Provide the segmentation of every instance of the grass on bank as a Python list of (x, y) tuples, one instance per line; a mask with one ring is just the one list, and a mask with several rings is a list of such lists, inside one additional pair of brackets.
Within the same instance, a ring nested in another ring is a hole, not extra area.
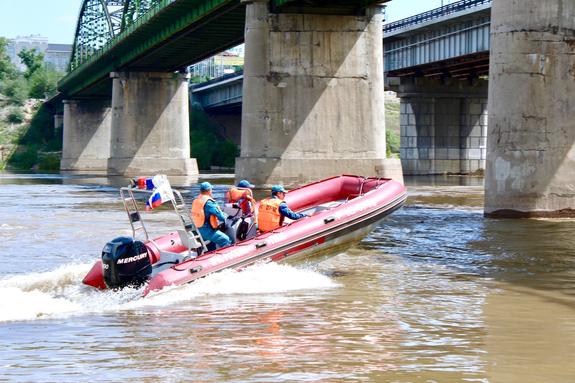
[[(12, 114), (8, 113), (4, 120), (0, 122), (0, 143), (4, 161), (0, 165), (1, 169), (22, 170), (58, 171), (59, 167), (62, 144), (61, 131), (55, 132), (52, 113), (40, 100), (25, 101), (25, 106), (19, 107), (18, 121), (10, 120)], [(12, 104), (11, 108), (15, 108)]]
[(0, 37), (0, 169), (8, 168), (18, 170), (24, 170), (37, 169), (45, 171), (52, 170), (59, 170), (59, 161), (54, 160), (62, 146), (61, 132), (55, 132), (51, 111), (42, 102), (56, 93), (57, 81), (64, 74), (54, 70), (45, 63), (43, 54), (34, 49), (23, 49), (18, 54), (21, 61), (26, 67), (25, 71), (20, 71), (11, 61), (7, 54), (8, 39)]

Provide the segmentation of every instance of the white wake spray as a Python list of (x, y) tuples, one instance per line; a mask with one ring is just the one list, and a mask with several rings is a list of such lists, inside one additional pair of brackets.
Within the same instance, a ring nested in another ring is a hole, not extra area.
[(92, 265), (66, 265), (49, 272), (9, 276), (0, 281), (0, 322), (65, 317), (92, 313), (130, 310), (158, 306), (163, 307), (200, 298), (216, 295), (255, 295), (278, 294), (301, 290), (323, 290), (337, 287), (338, 284), (326, 276), (314, 271), (281, 264), (270, 263), (255, 265), (240, 272), (229, 270), (214, 274), (187, 285), (168, 288), (144, 298), (140, 298), (144, 289), (124, 289), (120, 291), (101, 291), (81, 284), (82, 279)]

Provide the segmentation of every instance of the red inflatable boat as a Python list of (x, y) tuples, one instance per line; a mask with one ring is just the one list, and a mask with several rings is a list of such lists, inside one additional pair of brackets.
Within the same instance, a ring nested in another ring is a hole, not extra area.
[[(285, 199), (292, 210), (306, 213), (311, 216), (287, 224), (277, 229), (211, 252), (202, 252), (205, 247), (203, 240), (198, 238), (197, 231), (183, 213), (188, 211), (180, 194), (176, 191), (177, 201), (173, 200), (175, 208), (180, 214), (184, 228), (155, 239), (146, 239), (138, 241), (128, 237), (120, 237), (106, 245), (102, 253), (102, 260), (97, 262), (82, 282), (100, 288), (120, 288), (126, 285), (147, 284), (144, 295), (168, 286), (186, 284), (212, 273), (230, 268), (240, 269), (257, 262), (298, 260), (310, 256), (317, 256), (321, 254), (334, 253), (334, 248), (348, 245), (363, 238), (379, 224), (381, 220), (402, 206), (406, 199), (406, 191), (403, 185), (390, 179), (368, 178), (357, 176), (343, 175), (303, 186), (287, 193)], [(138, 212), (126, 207), (135, 236), (140, 227), (134, 224), (142, 220)], [(123, 196), (125, 204), (130, 199)]]

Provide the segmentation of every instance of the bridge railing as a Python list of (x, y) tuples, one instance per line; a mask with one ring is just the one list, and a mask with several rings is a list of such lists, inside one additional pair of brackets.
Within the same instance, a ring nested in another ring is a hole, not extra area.
[(393, 22), (384, 25), (384, 34), (400, 29), (415, 25), (451, 14), (470, 8), (476, 7), (483, 4), (491, 3), (491, 0), (463, 0), (440, 7), (426, 12)]
[(137, 18), (135, 18), (117, 34), (95, 49), (90, 47), (86, 48), (86, 54), (82, 54), (72, 57), (69, 67), (69, 73), (82, 66), (85, 64), (87, 65), (97, 60), (110, 49), (125, 37), (146, 22), (152, 17), (156, 15), (161, 10), (175, 1), (176, 0), (159, 0), (152, 5), (146, 12), (139, 14)]

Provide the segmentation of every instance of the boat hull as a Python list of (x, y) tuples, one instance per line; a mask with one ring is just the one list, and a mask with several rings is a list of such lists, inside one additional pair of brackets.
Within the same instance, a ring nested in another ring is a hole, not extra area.
[[(163, 289), (168, 286), (186, 284), (212, 273), (230, 268), (241, 269), (256, 263), (277, 262), (297, 262), (310, 257), (318, 257), (329, 252), (333, 255), (335, 249), (349, 246), (365, 237), (387, 216), (402, 206), (406, 198), (405, 190), (401, 184), (393, 183), (385, 198), (376, 198), (370, 203), (350, 205), (340, 211), (336, 208), (332, 210), (327, 210), (308, 218), (309, 222), (299, 221), (270, 233), (266, 233), (246, 242), (210, 253), (176, 266), (157, 275), (148, 282), (145, 294)], [(353, 212), (354, 207), (357, 211)]]
[[(319, 259), (324, 256), (336, 254), (337, 249), (343, 249), (362, 239), (378, 225), (386, 217), (402, 206), (406, 199), (406, 192), (403, 185), (392, 180), (343, 175), (314, 183), (290, 191), (286, 196), (286, 201), (292, 210), (306, 212), (312, 216), (288, 224), (270, 232), (261, 234), (252, 239), (213, 251), (155, 272), (145, 288), (144, 295), (157, 291), (169, 286), (186, 284), (213, 273), (230, 268), (239, 270), (255, 263), (278, 262), (298, 262), (311, 257)], [(153, 242), (160, 245), (162, 251), (183, 252), (182, 245), (169, 234)], [(104, 288), (100, 263), (95, 265), (84, 281), (95, 287)], [(156, 264), (161, 261), (158, 246), (147, 246), (150, 257)]]

